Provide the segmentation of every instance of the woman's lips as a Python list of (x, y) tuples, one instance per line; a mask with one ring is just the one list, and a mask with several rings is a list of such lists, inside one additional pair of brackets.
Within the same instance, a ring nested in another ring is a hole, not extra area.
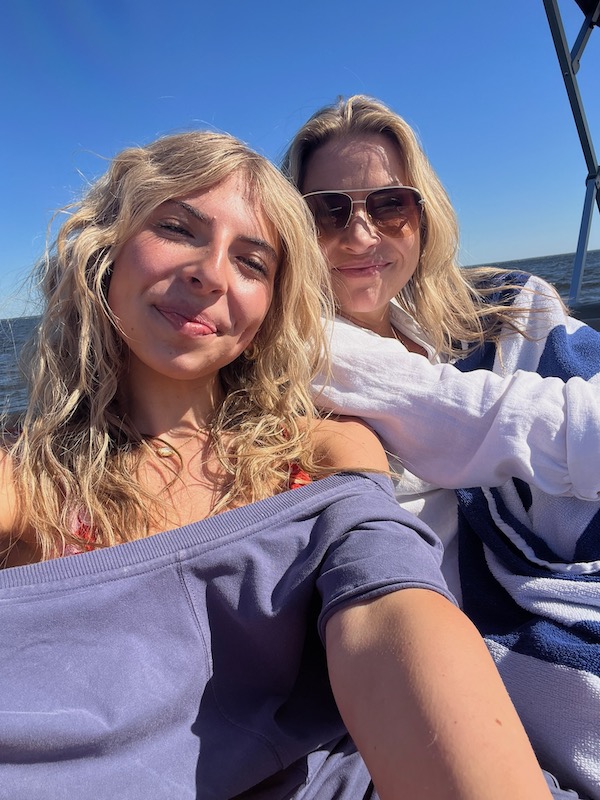
[(218, 333), (218, 328), (211, 320), (200, 314), (193, 315), (187, 312), (167, 307), (155, 306), (156, 309), (176, 330), (189, 335), (200, 336), (204, 336)]
[(378, 262), (376, 263), (370, 262), (369, 263), (357, 264), (346, 264), (334, 267), (334, 271), (339, 273), (346, 277), (366, 277), (378, 274), (389, 265), (389, 261), (384, 263)]

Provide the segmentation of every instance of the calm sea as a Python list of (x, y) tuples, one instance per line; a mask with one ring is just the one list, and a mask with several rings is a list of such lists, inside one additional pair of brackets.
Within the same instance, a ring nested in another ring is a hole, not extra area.
[[(11, 319), (0, 320), (0, 411), (14, 412), (22, 410), (26, 402), (26, 392), (18, 366), (18, 353), (37, 323), (38, 317), (22, 317)], [(509, 270), (515, 269), (533, 273), (553, 283), (564, 298), (568, 296), (574, 253), (491, 264)], [(600, 302), (600, 249), (588, 252), (586, 263), (585, 281), (582, 288), (581, 299), (586, 302)]]

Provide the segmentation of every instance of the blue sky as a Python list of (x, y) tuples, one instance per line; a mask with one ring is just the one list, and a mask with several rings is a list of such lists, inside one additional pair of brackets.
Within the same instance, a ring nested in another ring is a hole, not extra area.
[[(457, 209), (461, 225), (461, 261), (467, 265), (575, 251), (584, 194), (586, 169), (541, 0), (435, 0), (428, 2), (397, 0), (375, 4), (320, 0), (288, 2), (229, 0), (23, 0), (5, 5), (0, 40), (2, 122), (0, 136), (0, 318), (27, 312), (20, 286), (42, 249), (52, 212), (77, 197), (117, 151), (179, 130), (212, 128), (233, 133), (276, 162), (295, 131), (315, 109), (343, 94), (366, 93), (383, 99), (414, 126)], [(596, 29), (590, 39), (578, 78), (596, 148), (600, 150), (600, 103), (591, 79), (600, 74), (600, 34)], [(559, 0), (568, 39), (572, 43), (584, 19), (574, 0)], [(600, 217), (596, 212), (590, 247), (600, 248)]]

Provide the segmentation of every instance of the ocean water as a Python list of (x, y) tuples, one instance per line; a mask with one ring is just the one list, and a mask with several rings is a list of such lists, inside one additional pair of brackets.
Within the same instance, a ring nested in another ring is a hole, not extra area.
[[(22, 317), (11, 319), (0, 320), (0, 412), (14, 413), (22, 410), (26, 403), (27, 395), (18, 363), (18, 356), (23, 344), (31, 334), (37, 323), (38, 317)], [(561, 296), (566, 299), (569, 291), (574, 254), (570, 253), (529, 259), (487, 264), (509, 270), (520, 270), (530, 272), (539, 276), (554, 284)], [(585, 277), (582, 287), (581, 298), (583, 302), (600, 302), (600, 250), (594, 250), (587, 253)]]
[(0, 320), (0, 413), (11, 413), (21, 411), (25, 406), (27, 399), (27, 394), (21, 372), (18, 363), (19, 354), (23, 345), (31, 335), (38, 321), (39, 317), (20, 317), (18, 318)]
[[(509, 270), (519, 270), (532, 273), (541, 277), (554, 285), (561, 296), (566, 300), (568, 296), (575, 253), (564, 254), (504, 262), (493, 262), (487, 265), (498, 267)], [(580, 297), (580, 301), (585, 303), (600, 302), (600, 250), (592, 250), (587, 253), (585, 270)]]

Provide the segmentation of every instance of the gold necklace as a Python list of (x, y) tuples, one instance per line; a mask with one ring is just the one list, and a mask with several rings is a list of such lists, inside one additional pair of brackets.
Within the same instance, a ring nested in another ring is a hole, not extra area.
[(400, 334), (390, 322), (390, 326), (392, 333), (394, 339), (399, 342), (405, 346), (404, 343), (403, 339)]
[(406, 335), (396, 330), (393, 325), (390, 325), (393, 336), (407, 351), (428, 357), (426, 349), (421, 345), (410, 338)]
[[(147, 437), (153, 444), (153, 449), (157, 456), (163, 459), (172, 457), (179, 454), (179, 450), (198, 437), (203, 429), (197, 428), (190, 437), (185, 440), (177, 447), (166, 443), (158, 437)], [(157, 443), (163, 441), (162, 445)]]

